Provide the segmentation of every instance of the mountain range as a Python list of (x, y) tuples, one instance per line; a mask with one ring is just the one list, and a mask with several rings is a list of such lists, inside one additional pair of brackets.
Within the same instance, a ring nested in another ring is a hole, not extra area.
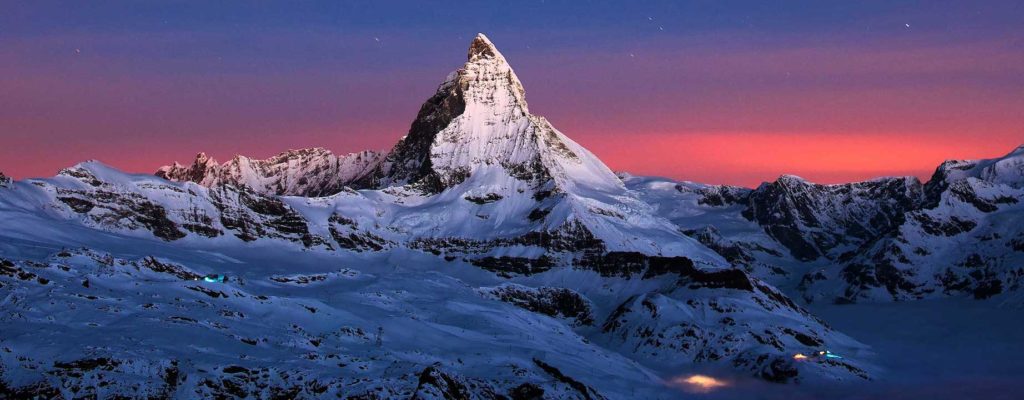
[[(472, 41), (465, 64), (447, 76), (418, 112), (406, 136), (387, 152), (368, 151), (340, 156), (322, 148), (291, 150), (262, 161), (239, 156), (221, 164), (201, 152), (191, 164), (162, 166), (154, 175), (128, 174), (93, 160), (62, 170), (54, 178), (13, 181), (0, 175), (0, 363), (0, 393), (11, 396), (270, 397), (414, 398), (418, 399), (653, 398), (670, 392), (683, 371), (719, 372), (777, 383), (871, 382), (881, 374), (869, 347), (835, 329), (805, 308), (813, 303), (877, 303), (947, 297), (995, 300), (1013, 306), (1024, 305), (1024, 145), (999, 159), (944, 162), (925, 184), (913, 177), (894, 177), (847, 184), (819, 185), (788, 175), (751, 189), (619, 174), (528, 108), (524, 87), (502, 54), (482, 33)], [(816, 357), (827, 350), (843, 357)]]

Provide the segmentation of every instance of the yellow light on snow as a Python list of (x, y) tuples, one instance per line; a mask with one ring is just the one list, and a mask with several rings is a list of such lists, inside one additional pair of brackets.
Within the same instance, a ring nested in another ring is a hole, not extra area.
[(728, 386), (729, 382), (709, 376), (696, 374), (684, 377), (678, 377), (672, 380), (672, 383), (678, 386), (694, 391), (703, 392), (708, 392), (723, 387)]
[(798, 353), (794, 355), (793, 358), (797, 360), (803, 360), (808, 358), (807, 356), (801, 353)]

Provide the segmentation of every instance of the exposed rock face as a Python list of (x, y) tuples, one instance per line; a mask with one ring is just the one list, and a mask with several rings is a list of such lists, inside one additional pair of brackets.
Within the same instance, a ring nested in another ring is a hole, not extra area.
[(0, 188), (8, 186), (11, 182), (11, 179), (5, 175), (1, 171), (0, 174)]
[(403, 137), (372, 171), (354, 183), (356, 188), (377, 188), (390, 186), (394, 184), (415, 183), (426, 192), (434, 192), (443, 190), (443, 184), (432, 168), (430, 149), (437, 134), (465, 111), (465, 102), (461, 86), (456, 85), (454, 81), (448, 80), (438, 89), (437, 93), (423, 104), (407, 135)]
[(220, 222), (224, 228), (234, 231), (235, 236), (245, 241), (252, 241), (262, 238), (276, 238), (300, 242), (307, 247), (325, 243), (324, 238), (313, 238), (308, 229), (306, 220), (294, 210), (279, 199), (258, 194), (245, 187), (238, 189), (227, 187), (220, 187), (209, 190), (210, 199), (219, 212)]
[(846, 302), (869, 300), (904, 300), (953, 295), (962, 295), (982, 299), (1018, 290), (1024, 282), (1024, 256), (1019, 245), (1024, 237), (1024, 175), (1020, 172), (1024, 161), (1024, 146), (1001, 158), (975, 161), (948, 161), (939, 166), (931, 179), (925, 186), (926, 199), (919, 208), (907, 212), (903, 222), (889, 233), (864, 246), (840, 268), (814, 272), (805, 277), (801, 285), (807, 298)]
[(529, 114), (522, 85), (502, 55), (484, 35), (478, 35), (471, 44), (467, 63), (460, 69), (452, 73), (438, 89), (436, 94), (424, 103), (407, 136), (399, 142), (372, 174), (360, 182), (362, 187), (374, 188), (410, 184), (429, 193), (436, 193), (460, 183), (486, 165), (500, 166), (508, 173), (538, 185), (550, 178), (542, 159), (547, 135), (554, 141), (560, 140), (547, 123)]
[(53, 187), (57, 199), (75, 213), (88, 217), (91, 223), (120, 229), (131, 230), (144, 229), (150, 231), (154, 236), (168, 241), (182, 238), (186, 235), (175, 222), (169, 219), (167, 209), (162, 205), (151, 201), (147, 196), (137, 193), (120, 190), (114, 185), (101, 181), (86, 167), (80, 166), (60, 171), (60, 175), (76, 179), (85, 184), (77, 188)]
[[(138, 177), (123, 174), (97, 162), (87, 162), (61, 171), (56, 179), (33, 182), (32, 189), (41, 191), (41, 195), (52, 199), (56, 209), (69, 218), (100, 229), (118, 232), (147, 232), (164, 241), (176, 241), (190, 236), (211, 239), (229, 234), (247, 242), (262, 239), (280, 240), (298, 243), (305, 247), (333, 247), (328, 239), (310, 233), (305, 219), (280, 199), (259, 194), (246, 187), (218, 186), (209, 189), (194, 185), (175, 185), (156, 178)], [(30, 196), (36, 193), (19, 193)]]
[(364, 251), (380, 251), (393, 246), (394, 243), (387, 240), (377, 235), (370, 231), (360, 230), (356, 221), (344, 217), (336, 213), (328, 218), (330, 236), (332, 237), (341, 249), (346, 249), (359, 252)]
[(917, 179), (912, 177), (886, 178), (849, 184), (829, 185), (812, 184), (794, 176), (783, 176), (774, 182), (763, 184), (750, 194), (747, 208), (742, 215), (760, 224), (769, 235), (790, 249), (793, 256), (801, 260), (811, 260), (824, 256), (833, 259), (893, 230), (902, 223), (906, 212), (918, 208), (923, 201), (923, 187)]
[[(695, 190), (699, 195), (698, 204), (703, 205), (719, 207), (733, 205), (748, 205), (753, 192), (750, 189), (732, 186), (716, 185), (710, 185), (701, 187)], [(676, 190), (682, 192), (682, 191), (693, 190), (683, 185), (676, 185)]]
[(169, 180), (181, 182), (193, 182), (209, 187), (228, 185), (247, 188), (263, 195), (281, 195), (314, 197), (334, 194), (366, 174), (380, 162), (382, 154), (372, 151), (365, 151), (342, 156), (338, 156), (323, 148), (292, 150), (264, 160), (254, 160), (241, 156), (237, 156), (222, 164), (202, 153), (198, 154), (192, 165), (186, 166), (176, 163), (162, 167), (157, 171), (156, 175)]
[(499, 287), (481, 289), (482, 293), (497, 299), (531, 311), (566, 320), (573, 326), (591, 325), (595, 322), (591, 302), (580, 294), (570, 289), (550, 287), (531, 288), (526, 286), (511, 284), (507, 284)]
[(721, 255), (734, 266), (741, 267), (749, 272), (753, 272), (758, 261), (756, 255), (758, 252), (778, 257), (783, 255), (779, 252), (756, 243), (736, 241), (725, 238), (713, 225), (708, 225), (701, 229), (683, 231), (689, 236), (693, 237), (706, 246)]
[(477, 393), (473, 393), (465, 381), (462, 377), (444, 372), (436, 366), (431, 366), (423, 370), (419, 376), (419, 381), (415, 393), (412, 398), (413, 400), (436, 399), (469, 399), (473, 398), (490, 399), (496, 399), (497, 396), (493, 389), (487, 388)]
[[(907, 300), (941, 296), (964, 296), (981, 299), (1001, 295), (1017, 303), (1024, 273), (1024, 233), (1021, 228), (1024, 215), (1024, 146), (1003, 157), (987, 160), (946, 162), (939, 166), (931, 179), (924, 186), (913, 177), (883, 178), (864, 182), (835, 185), (817, 185), (789, 175), (751, 190), (622, 175), (628, 186), (689, 235), (727, 259), (732, 264), (771, 282), (793, 284), (787, 279), (797, 279), (807, 301), (830, 301), (839, 302)], [(812, 270), (804, 275), (794, 274), (788, 264)]]
[(534, 357), (533, 362), (556, 381), (567, 386), (576, 392), (571, 395), (565, 394), (561, 395), (566, 398), (581, 398), (585, 400), (604, 400), (605, 397), (596, 392), (594, 389), (579, 381), (565, 374), (556, 367)]

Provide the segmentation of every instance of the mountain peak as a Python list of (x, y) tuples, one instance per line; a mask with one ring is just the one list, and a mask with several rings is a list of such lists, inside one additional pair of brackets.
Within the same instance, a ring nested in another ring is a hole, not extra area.
[(472, 42), (469, 49), (468, 56), (468, 60), (472, 61), (477, 58), (485, 57), (486, 58), (497, 58), (502, 56), (491, 41), (482, 33), (478, 33)]
[(528, 108), (525, 99), (525, 91), (520, 81), (504, 57), (484, 34), (480, 33), (473, 39), (468, 52), (468, 60), (464, 66), (455, 73), (454, 79), (465, 98), (467, 104), (480, 104), (490, 108), (506, 108), (510, 112), (524, 114), (528, 113)]
[(407, 135), (398, 143), (376, 169), (354, 185), (361, 188), (380, 188), (390, 186), (412, 185), (427, 192), (437, 193), (469, 180), (477, 184), (492, 184), (496, 182), (524, 182), (535, 189), (552, 182), (562, 190), (581, 184), (589, 188), (618, 193), (623, 190), (622, 182), (595, 156), (559, 132), (543, 117), (530, 114), (526, 100), (524, 87), (509, 64), (491, 41), (484, 34), (478, 34), (470, 44), (468, 60), (463, 66), (447, 76), (434, 95), (423, 104)]
[(779, 184), (786, 186), (800, 186), (812, 184), (800, 176), (789, 174), (783, 174), (775, 181)]
[(217, 161), (208, 155), (204, 152), (199, 152), (196, 156), (193, 164), (202, 167), (209, 165), (216, 165)]

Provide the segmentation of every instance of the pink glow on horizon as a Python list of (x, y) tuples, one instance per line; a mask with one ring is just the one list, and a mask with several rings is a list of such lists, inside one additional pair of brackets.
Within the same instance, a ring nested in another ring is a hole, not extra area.
[(928, 180), (938, 165), (947, 159), (972, 159), (995, 158), (1005, 155), (1021, 144), (1009, 138), (980, 141), (959, 142), (952, 138), (937, 138), (933, 135), (879, 134), (836, 135), (831, 134), (735, 133), (672, 134), (634, 135), (627, 139), (588, 140), (585, 145), (612, 168), (640, 175), (661, 176), (704, 183), (727, 184), (755, 187), (762, 182), (773, 180), (784, 174), (796, 175), (815, 183), (841, 183), (859, 181), (885, 176), (916, 176), (923, 182)]
[[(704, 183), (737, 185), (755, 187), (762, 182), (774, 180), (781, 174), (797, 175), (816, 183), (839, 183), (859, 181), (884, 176), (915, 176), (926, 182), (940, 162), (950, 159), (971, 159), (994, 158), (1007, 154), (1020, 144), (1010, 137), (965, 142), (923, 134), (845, 134), (727, 133), (687, 133), (677, 134), (591, 135), (576, 139), (614, 170)], [(101, 160), (116, 159), (111, 165), (129, 172), (152, 173), (160, 166), (174, 162), (189, 163), (197, 151), (187, 146), (179, 146), (174, 149), (154, 149), (140, 143), (130, 148), (121, 147), (95, 153), (92, 158)], [(259, 150), (258, 142), (241, 145), (249, 151), (233, 152), (229, 143), (221, 143), (204, 151), (222, 162), (239, 153), (254, 158), (266, 158), (289, 148), (277, 145), (275, 150)], [(76, 158), (84, 162), (85, 157), (77, 155), (74, 149), (56, 147), (50, 153), (30, 155), (19, 170), (42, 170), (63, 159)], [(338, 154), (373, 148), (371, 144), (380, 140), (372, 135), (365, 135), (364, 140), (349, 141), (337, 147), (325, 146)], [(294, 146), (290, 148), (311, 147), (320, 135), (314, 132), (307, 135), (310, 146)], [(3, 171), (16, 178), (31, 177), (11, 171)], [(169, 159), (164, 156), (170, 153), (179, 154)], [(388, 146), (378, 146), (379, 151)]]

